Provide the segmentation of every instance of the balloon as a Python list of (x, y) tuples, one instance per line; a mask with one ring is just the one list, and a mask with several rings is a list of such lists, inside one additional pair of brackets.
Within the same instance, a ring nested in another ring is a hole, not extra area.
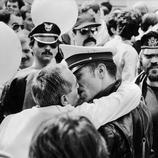
[(20, 64), (22, 48), (21, 49), (21, 45), (17, 35), (16, 34), (11, 28), (2, 22), (0, 22), (0, 85), (4, 84), (7, 81), (14, 75), (18, 68)]
[(42, 23), (43, 22), (51, 22), (57, 24), (61, 30), (61, 34), (65, 33), (71, 30), (73, 26), (76, 22), (78, 15), (78, 8), (75, 0), (34, 0), (31, 9), (31, 14), (33, 22), (35, 25), (36, 26)]

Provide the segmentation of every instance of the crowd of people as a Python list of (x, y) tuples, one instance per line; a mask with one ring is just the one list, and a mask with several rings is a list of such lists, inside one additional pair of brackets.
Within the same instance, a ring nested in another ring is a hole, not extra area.
[(0, 94), (0, 157), (5, 158), (69, 158), (158, 158), (158, 50), (158, 12), (149, 9), (147, 4), (143, 2), (139, 2), (125, 8), (115, 7), (107, 0), (100, 3), (98, 1), (88, 0), (78, 6), (78, 15), (76, 23), (69, 32), (63, 34), (59, 25), (51, 21), (44, 21), (40, 24), (35, 26), (32, 20), (31, 13), (31, 7), (34, 0), (4, 0), (0, 10), (0, 21), (9, 26), (17, 35), (21, 44), (21, 61), (18, 69), (16, 73), (10, 80), (6, 81)]

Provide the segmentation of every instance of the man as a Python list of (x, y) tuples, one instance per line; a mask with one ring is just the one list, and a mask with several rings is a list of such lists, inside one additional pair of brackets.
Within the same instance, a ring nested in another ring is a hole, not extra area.
[(5, 2), (5, 6), (7, 10), (11, 13), (15, 14), (15, 15), (20, 13), (21, 6), (22, 7), (26, 4), (22, 1), (24, 0), (6, 0)]
[(73, 28), (73, 33), (74, 39), (73, 37), (74, 43), (74, 45), (81, 46), (93, 46), (97, 44), (97, 36), (98, 30), (101, 25), (98, 21), (97, 23), (96, 20), (94, 16), (89, 14), (90, 13), (83, 13), (80, 15), (79, 16), (75, 25)]
[(31, 141), (32, 136), (36, 129), (39, 124), (44, 120), (63, 112), (71, 112), (70, 115), (80, 115), (85, 116), (91, 120), (97, 128), (106, 123), (118, 118), (127, 113), (131, 110), (136, 107), (140, 99), (140, 90), (138, 86), (133, 83), (123, 83), (119, 88), (117, 92), (110, 95), (109, 96), (94, 100), (93, 103), (85, 103), (75, 108), (79, 97), (78, 94), (78, 84), (76, 78), (68, 68), (68, 67), (62, 64), (58, 64), (54, 65), (50, 64), (49, 65), (40, 70), (37, 73), (32, 83), (32, 91), (35, 101), (38, 105), (38, 107), (34, 107), (30, 109), (26, 109), (19, 113), (11, 115), (5, 118), (0, 127), (0, 150), (6, 152), (14, 157), (19, 158), (23, 157), (24, 158), (28, 157), (29, 146)]
[(36, 104), (35, 103), (32, 97), (31, 90), (30, 85), (31, 87), (32, 79), (33, 77), (35, 72), (49, 64), (49, 63), (53, 61), (56, 62), (60, 62), (63, 58), (62, 54), (58, 51), (58, 45), (59, 43), (58, 38), (60, 34), (60, 30), (58, 26), (56, 25), (57, 24), (44, 22), (33, 29), (29, 35), (31, 42), (30, 40), (30, 45), (32, 49), (34, 56), (34, 60), (32, 66), (26, 69), (19, 71), (15, 76), (10, 82), (11, 83), (7, 84), (3, 92), (1, 99), (1, 107), (4, 114), (5, 115), (6, 115), (18, 112), (24, 109), (32, 107)]
[(138, 31), (140, 22), (140, 17), (138, 13), (136, 11), (132, 10), (123, 10), (125, 11), (121, 11), (118, 13), (111, 13), (107, 21), (108, 25), (107, 24), (109, 34), (112, 36), (113, 36), (111, 40), (104, 45), (107, 47), (111, 47), (116, 50), (113, 52), (115, 64), (117, 65), (117, 79), (127, 80), (132, 81), (134, 80), (137, 74), (137, 73), (138, 54), (135, 49), (132, 45), (133, 45), (132, 40), (134, 36), (138, 35)]
[(136, 80), (136, 83), (140, 86), (142, 90), (142, 94), (145, 99), (146, 103), (148, 107), (151, 112), (153, 121), (153, 148), (155, 152), (155, 158), (158, 157), (158, 113), (158, 50), (157, 52), (158, 44), (158, 33), (155, 31), (149, 31), (149, 32), (142, 36), (141, 41), (140, 64), (140, 69), (143, 70), (140, 74)]
[(19, 14), (17, 14), (15, 15), (6, 10), (4, 10), (4, 9), (0, 11), (0, 21), (4, 22), (5, 23), (10, 27), (17, 33), (23, 30), (24, 28), (22, 16)]
[[(94, 48), (90, 48), (84, 51), (76, 47), (76, 54), (73, 55), (67, 58), (66, 60), (68, 63), (70, 69), (72, 70), (76, 77), (79, 85), (79, 91), (81, 102), (85, 101), (90, 102), (94, 99), (100, 98), (100, 97), (109, 95), (113, 92), (115, 92), (120, 85), (121, 81), (116, 79), (116, 66), (113, 61), (112, 57), (112, 53), (108, 51), (103, 51), (103, 48), (97, 48), (94, 52)], [(114, 157), (120, 158), (124, 157), (126, 158), (133, 157), (133, 156), (138, 158), (143, 156), (144, 154), (146, 158), (149, 157), (152, 141), (150, 134), (152, 129), (150, 113), (146, 107), (142, 102), (138, 108), (131, 113), (127, 115), (122, 117), (115, 121), (101, 127), (99, 130), (104, 137), (107, 142), (108, 147), (110, 154), (110, 158), (116, 158)], [(144, 138), (147, 143), (143, 146), (142, 142)], [(143, 150), (144, 146), (146, 149), (145, 151)]]

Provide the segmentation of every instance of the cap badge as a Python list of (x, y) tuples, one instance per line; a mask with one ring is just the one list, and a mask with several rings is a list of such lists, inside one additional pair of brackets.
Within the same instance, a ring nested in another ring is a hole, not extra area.
[(53, 24), (50, 24), (44, 23), (45, 29), (48, 33), (49, 32), (52, 30)]
[(155, 37), (151, 37), (148, 41), (148, 45), (152, 47), (157, 46), (158, 46), (158, 41)]

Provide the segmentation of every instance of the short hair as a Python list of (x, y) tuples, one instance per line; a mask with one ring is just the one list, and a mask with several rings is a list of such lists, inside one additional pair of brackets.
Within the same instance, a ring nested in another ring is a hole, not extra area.
[(22, 7), (26, 4), (22, 1), (24, 0), (5, 0), (5, 6), (7, 6), (7, 3), (10, 2), (14, 3), (17, 2), (20, 10), (21, 8)]
[(118, 17), (118, 21), (117, 26), (118, 24), (119, 35), (123, 38), (129, 40), (130, 40), (132, 36), (137, 36), (139, 34), (138, 31), (141, 21), (141, 17), (140, 13), (136, 10), (125, 10), (121, 12)]
[(110, 36), (113, 36), (114, 35), (112, 31), (111, 32), (111, 28), (115, 28), (113, 29), (117, 30), (117, 18), (119, 14), (121, 11), (114, 11), (113, 13), (113, 11), (107, 16), (106, 23), (108, 32)]
[(51, 63), (49, 64), (38, 72), (34, 78), (32, 84), (32, 91), (33, 97), (36, 103), (37, 104), (42, 107), (53, 105), (62, 105), (61, 102), (61, 96), (70, 92), (71, 92), (72, 84), (68, 81), (63, 78), (63, 74), (62, 73), (64, 69), (68, 69), (65, 65), (61, 64), (53, 64)]
[(155, 13), (149, 13), (145, 14), (142, 18), (141, 28), (145, 33), (149, 28), (151, 26), (153, 26), (158, 23), (158, 15)]
[(66, 114), (63, 115), (63, 114), (56, 117), (48, 119), (48, 120), (43, 122), (37, 129), (34, 134), (32, 138), (31, 145), (29, 151), (29, 158), (108, 158), (108, 153), (105, 141), (101, 135), (99, 133), (94, 126), (86, 117), (80, 116), (75, 116), (71, 117)]

